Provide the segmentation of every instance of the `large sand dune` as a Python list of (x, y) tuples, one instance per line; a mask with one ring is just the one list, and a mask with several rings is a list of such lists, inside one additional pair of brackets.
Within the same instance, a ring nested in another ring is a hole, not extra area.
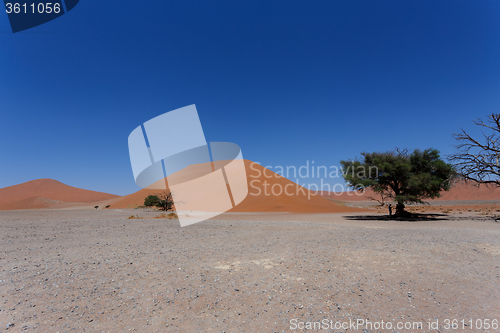
[(0, 210), (6, 210), (29, 209), (34, 209), (49, 208), (53, 208), (65, 204), (65, 202), (56, 200), (48, 199), (41, 197), (36, 196), (16, 201), (7, 203), (0, 205)]
[(87, 203), (111, 199), (120, 197), (112, 194), (82, 189), (66, 185), (56, 180), (50, 179), (39, 179), (20, 184), (3, 188), (0, 189), (0, 210), (19, 209), (31, 209), (53, 207), (60, 205), (62, 203)]
[[(313, 193), (291, 181), (251, 161), (245, 160), (245, 164), (247, 175), (247, 181), (249, 188), (249, 192), (246, 198), (229, 212), (289, 212), (306, 213), (349, 212), (362, 211), (361, 209), (348, 207), (340, 205)], [(142, 190), (115, 200), (109, 208), (134, 208), (143, 205), (146, 196), (160, 192), (160, 190), (142, 189)]]
[(362, 211), (361, 209), (343, 206), (337, 204), (316, 194), (289, 180), (257, 164), (250, 161), (245, 161), (249, 188), (249, 192), (245, 200), (229, 212), (287, 212), (308, 213), (347, 212)]

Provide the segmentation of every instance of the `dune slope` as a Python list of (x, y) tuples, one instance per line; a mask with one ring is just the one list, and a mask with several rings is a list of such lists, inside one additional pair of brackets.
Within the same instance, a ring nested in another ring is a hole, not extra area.
[[(340, 205), (313, 193), (291, 181), (251, 161), (245, 160), (245, 164), (247, 175), (247, 181), (249, 188), (249, 193), (245, 199), (238, 205), (228, 212), (288, 212), (307, 213), (348, 212), (363, 211), (362, 209), (347, 207)], [(145, 196), (162, 192), (159, 190), (143, 189), (131, 194), (117, 199), (112, 203), (110, 208), (133, 208), (143, 205)]]
[(112, 194), (82, 189), (66, 185), (58, 181), (51, 179), (38, 179), (20, 184), (3, 188), (0, 189), (0, 210), (15, 209), (26, 209), (50, 207), (57, 205), (61, 202), (82, 203), (87, 203), (116, 198), (120, 197)]

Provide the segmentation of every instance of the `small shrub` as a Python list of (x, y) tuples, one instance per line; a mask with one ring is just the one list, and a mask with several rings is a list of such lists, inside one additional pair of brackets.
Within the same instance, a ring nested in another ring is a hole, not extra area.
[(111, 205), (106, 205), (105, 208), (109, 208), (110, 206)]
[(99, 206), (96, 206), (93, 208), (98, 209)]
[(155, 216), (155, 218), (161, 218), (172, 219), (176, 219), (178, 218), (177, 214), (176, 214), (172, 212), (167, 215), (164, 213), (158, 214), (160, 215)]
[(155, 195), (150, 195), (146, 197), (144, 202), (144, 206), (149, 207), (154, 206), (158, 206), (160, 203), (160, 199)]

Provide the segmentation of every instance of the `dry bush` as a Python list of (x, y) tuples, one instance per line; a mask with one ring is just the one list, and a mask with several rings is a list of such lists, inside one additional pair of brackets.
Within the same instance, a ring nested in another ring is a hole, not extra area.
[(160, 218), (173, 219), (177, 219), (178, 217), (176, 213), (171, 212), (171, 213), (168, 214), (168, 215), (164, 213), (158, 214), (160, 215), (155, 216), (155, 218)]

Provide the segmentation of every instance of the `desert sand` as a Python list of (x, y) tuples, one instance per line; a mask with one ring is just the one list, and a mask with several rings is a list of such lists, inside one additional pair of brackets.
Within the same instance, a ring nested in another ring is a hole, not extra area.
[[(249, 193), (245, 199), (238, 205), (229, 211), (234, 212), (285, 212), (308, 213), (324, 213), (357, 212), (366, 211), (366, 209), (349, 207), (330, 201), (315, 193), (309, 194), (308, 190), (277, 174), (251, 161), (245, 160)], [(117, 199), (111, 202), (111, 208), (135, 208), (143, 205), (146, 196), (160, 192), (159, 190), (147, 189), (143, 189), (131, 194)], [(293, 195), (286, 195), (285, 190), (289, 193), (293, 193)], [(273, 195), (272, 189), (273, 185), (275, 190)]]
[[(452, 186), (449, 191), (442, 191), (439, 198), (428, 200), (429, 202), (450, 201), (491, 201), (496, 200), (500, 201), (500, 188), (492, 185), (478, 184), (471, 182), (457, 181)], [(318, 193), (325, 197), (341, 201), (353, 202), (366, 201), (371, 201), (370, 197), (379, 200), (381, 196), (370, 189), (366, 189), (364, 192), (360, 191), (356, 192), (328, 192), (324, 191)]]
[[(364, 193), (348, 192), (339, 193), (329, 192), (316, 192), (310, 191), (279, 175), (251, 161), (245, 160), (249, 193), (245, 200), (229, 211), (234, 212), (275, 212), (320, 213), (362, 212), (377, 205), (376, 201), (370, 200), (370, 196), (379, 200), (379, 197), (368, 188)], [(35, 209), (49, 208), (70, 209), (93, 209), (96, 205), (101, 209), (109, 205), (111, 209), (127, 209), (141, 207), (144, 203), (144, 198), (152, 194), (158, 194), (161, 190), (150, 189), (146, 188), (125, 196), (120, 196), (75, 188), (51, 179), (40, 179), (0, 189), (0, 210)], [(471, 183), (458, 182), (453, 185), (450, 191), (440, 193), (442, 197), (427, 201), (432, 205), (442, 205), (453, 206), (457, 209), (461, 206), (468, 206), (495, 205), (500, 203), (500, 188), (489, 186), (477, 186)], [(190, 168), (172, 176), (175, 181), (182, 182), (196, 174), (202, 175), (205, 168)], [(288, 196), (285, 191), (294, 194)]]
[[(34, 181), (0, 190), (1, 207), (6, 210), (0, 212), (0, 331), (76, 332), (292, 332), (307, 324), (349, 325), (349, 329), (333, 326), (324, 332), (449, 332), (446, 320), (464, 320), (461, 332), (498, 332), (478, 328), (479, 323), (500, 319), (500, 224), (498, 219), (500, 208), (496, 189), (483, 190), (480, 196), (469, 187), (457, 187), (451, 195), (426, 206), (409, 206), (408, 210), (421, 215), (408, 219), (389, 219), (386, 209), (366, 200), (343, 201), (299, 191), (294, 195), (265, 195), (264, 181), (284, 188), (293, 183), (256, 165), (250, 166), (247, 160), (249, 195), (239, 206), (210, 220), (182, 228), (176, 219), (151, 209), (129, 209), (142, 205), (145, 197), (159, 190), (144, 189), (124, 197), (77, 189), (52, 180)], [(376, 329), (365, 326), (353, 330), (349, 324), (358, 320), (391, 323), (392, 329)], [(398, 323), (412, 325), (413, 329), (397, 328)], [(109, 204), (111, 209), (93, 209), (95, 204), (102, 208)], [(252, 195), (257, 188), (262, 195)]]
[[(0, 331), (11, 332), (122, 332), (127, 331), (156, 332), (293, 332), (294, 323), (328, 321), (341, 323), (358, 320), (422, 323), (421, 329), (365, 330), (371, 332), (445, 332), (446, 319), (471, 320), (500, 319), (499, 259), (500, 255), (500, 224), (491, 217), (470, 212), (460, 216), (445, 214), (423, 221), (395, 221), (376, 213), (307, 214), (291, 213), (226, 213), (212, 220), (181, 228), (176, 220), (155, 219), (159, 212), (140, 210), (56, 210), (0, 211)], [(467, 327), (459, 332), (498, 332)], [(439, 330), (427, 329), (428, 322), (438, 320)], [(132, 214), (151, 219), (127, 219)], [(334, 329), (323, 332), (345, 332), (353, 330)]]
[[(41, 179), (9, 187), (0, 189), (0, 210), (37, 209), (47, 208), (70, 209), (92, 209), (97, 206), (102, 209), (109, 205), (111, 209), (119, 209), (136, 208), (143, 205), (145, 197), (159, 193), (161, 190), (146, 188), (122, 197), (110, 194), (80, 189), (72, 187), (51, 179)], [(249, 193), (247, 197), (237, 206), (232, 209), (233, 212), (295, 212), (299, 213), (354, 212), (366, 211), (366, 209), (349, 207), (331, 201), (298, 185), (255, 163), (245, 160)], [(191, 176), (190, 172), (201, 173), (196, 168), (188, 169), (187, 174), (185, 169), (177, 175), (173, 175), (172, 179), (180, 182), (185, 178)], [(279, 195), (275, 195), (279, 190), (283, 191)], [(294, 195), (286, 195), (285, 190), (290, 193)], [(158, 182), (164, 183), (165, 179)]]
[(67, 207), (71, 206), (71, 203), (75, 204), (88, 203), (118, 198), (119, 196), (111, 194), (81, 189), (66, 185), (56, 180), (50, 179), (39, 179), (20, 184), (3, 188), (0, 189), (0, 210), (25, 209), (52, 208), (58, 206)]

